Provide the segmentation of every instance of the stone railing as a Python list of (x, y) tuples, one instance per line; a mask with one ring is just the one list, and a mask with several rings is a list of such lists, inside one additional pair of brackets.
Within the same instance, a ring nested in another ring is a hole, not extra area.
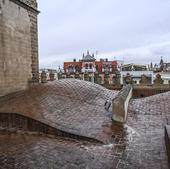
[(137, 86), (133, 86), (133, 98), (137, 98), (146, 97), (158, 94), (163, 93), (170, 91), (170, 85), (162, 85), (158, 86), (154, 85), (146, 86), (135, 85)]
[(27, 132), (31, 132), (42, 133), (57, 136), (65, 137), (74, 139), (87, 141), (97, 143), (102, 143), (101, 141), (96, 139), (79, 135), (74, 134), (64, 131), (58, 129), (50, 126), (46, 124), (31, 118), (20, 114), (12, 113), (0, 113), (0, 127), (2, 130), (17, 131), (19, 130)]
[(116, 98), (114, 98), (112, 102), (112, 106), (113, 120), (116, 121), (120, 122), (125, 123), (127, 118), (128, 108), (129, 100), (131, 99), (132, 95), (132, 85), (127, 85), (123, 87), (119, 93)]
[(170, 167), (170, 126), (168, 125), (166, 126), (165, 127), (165, 142), (168, 156), (169, 162), (168, 160), (169, 164), (169, 169)]

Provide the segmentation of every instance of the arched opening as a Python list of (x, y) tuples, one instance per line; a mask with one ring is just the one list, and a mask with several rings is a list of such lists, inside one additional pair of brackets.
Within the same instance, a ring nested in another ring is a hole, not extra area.
[(85, 69), (88, 69), (88, 64), (86, 63), (85, 65)]
[(93, 65), (91, 64), (89, 64), (89, 68), (92, 69)]

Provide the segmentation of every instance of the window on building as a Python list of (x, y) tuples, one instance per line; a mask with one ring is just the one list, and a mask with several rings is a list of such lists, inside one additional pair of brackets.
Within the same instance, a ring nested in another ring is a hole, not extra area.
[(74, 72), (74, 66), (73, 65), (69, 65), (68, 70), (70, 72)]
[(85, 65), (85, 69), (88, 69), (88, 64), (86, 63)]
[(89, 66), (89, 67), (91, 70), (93, 66), (92, 65), (91, 63)]

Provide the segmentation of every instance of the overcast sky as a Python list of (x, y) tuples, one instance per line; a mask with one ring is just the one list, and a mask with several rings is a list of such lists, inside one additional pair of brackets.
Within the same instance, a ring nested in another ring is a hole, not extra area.
[(127, 63), (143, 63), (158, 62), (163, 55), (164, 60), (170, 62), (170, 0), (52, 0), (48, 1), (42, 0), (38, 0), (40, 13), (39, 16), (39, 30), (40, 68), (58, 68), (65, 61), (70, 61), (74, 58), (80, 59), (82, 57), (82, 53), (88, 50), (94, 53), (98, 51), (97, 59), (104, 58), (123, 60)]

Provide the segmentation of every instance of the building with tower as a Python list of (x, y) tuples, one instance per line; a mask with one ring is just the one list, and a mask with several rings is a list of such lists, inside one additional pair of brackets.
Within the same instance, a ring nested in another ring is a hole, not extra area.
[(161, 57), (160, 62), (159, 63), (155, 63), (153, 67), (153, 63), (151, 62), (150, 66), (150, 70), (153, 70), (155, 72), (170, 72), (170, 63), (165, 61), (164, 60), (162, 56)]
[(86, 54), (83, 53), (82, 59), (80, 59), (77, 63), (76, 59), (73, 59), (73, 62), (64, 62), (64, 73), (61, 74), (62, 78), (76, 78), (89, 81), (94, 82), (101, 84), (103, 84), (106, 82), (108, 82), (110, 84), (114, 83), (115, 76), (117, 75), (119, 67), (117, 61), (110, 61), (106, 58), (107, 59), (100, 59), (98, 62), (95, 58), (94, 54), (90, 54), (90, 53), (88, 50)]

